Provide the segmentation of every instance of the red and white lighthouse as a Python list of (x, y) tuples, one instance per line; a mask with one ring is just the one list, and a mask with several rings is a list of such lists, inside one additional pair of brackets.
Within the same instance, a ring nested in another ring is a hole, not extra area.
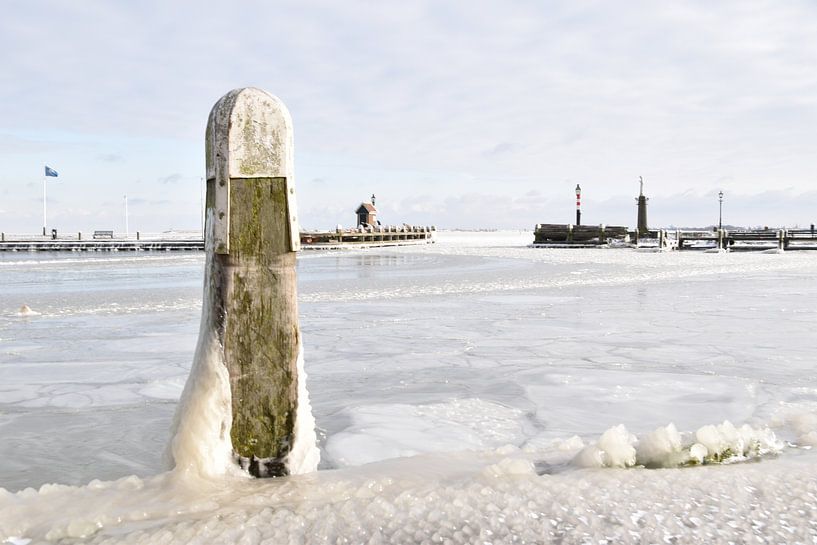
[(575, 190), (576, 196), (576, 225), (581, 225), (581, 188), (578, 183)]

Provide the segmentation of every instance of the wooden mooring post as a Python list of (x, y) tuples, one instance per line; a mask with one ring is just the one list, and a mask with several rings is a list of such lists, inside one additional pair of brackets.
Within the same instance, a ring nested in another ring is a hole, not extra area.
[(296, 253), (300, 243), (294, 192), (292, 123), (287, 108), (279, 99), (260, 89), (247, 88), (232, 90), (217, 102), (210, 113), (206, 137), (207, 183), (206, 208), (207, 236), (214, 240), (207, 242), (210, 281), (215, 293), (210, 302), (229, 377), (232, 400), (232, 446), (242, 467), (257, 477), (279, 476), (291, 473), (286, 460), (295, 440), (299, 390), (298, 360), (301, 347), (296, 294)]

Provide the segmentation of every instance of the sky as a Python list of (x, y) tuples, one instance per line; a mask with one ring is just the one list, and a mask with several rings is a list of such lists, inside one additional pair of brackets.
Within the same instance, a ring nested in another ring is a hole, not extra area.
[(47, 182), (48, 227), (64, 231), (124, 230), (127, 195), (129, 232), (200, 229), (205, 126), (211, 106), (230, 89), (255, 85), (280, 97), (292, 113), (295, 135), (295, 176), (302, 229), (326, 229), (355, 223), (354, 209), (374, 192), (382, 223), (435, 225), (439, 228), (530, 229), (537, 223), (569, 223), (575, 218), (575, 185), (582, 186), (582, 222), (635, 226), (639, 176), (644, 177), (650, 227), (711, 225), (718, 223), (718, 191), (724, 191), (723, 223), (748, 226), (803, 226), (817, 222), (817, 4), (813, 0), (635, 1), (609, 2), (589, 0), (355, 2), (199, 1), (8, 0), (3, 3), (0, 34), (0, 232), (37, 233), (43, 226), (43, 171), (46, 164), (60, 173)]

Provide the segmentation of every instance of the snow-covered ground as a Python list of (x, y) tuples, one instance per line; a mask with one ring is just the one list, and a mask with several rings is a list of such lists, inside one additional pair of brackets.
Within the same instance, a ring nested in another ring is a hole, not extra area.
[(0, 255), (0, 487), (0, 542), (185, 543), (569, 543), (736, 542), (813, 543), (817, 538), (817, 461), (810, 447), (817, 444), (817, 377), (813, 357), (817, 334), (817, 253), (764, 254), (640, 253), (629, 250), (552, 250), (527, 248), (531, 233), (439, 233), (435, 246), (302, 254), (298, 265), (301, 319), (308, 384), (321, 450), (320, 472), (260, 482), (233, 475), (204, 478), (186, 472), (167, 472), (163, 460), (175, 409), (192, 361), (200, 320), (203, 255), (56, 256), (43, 254)]

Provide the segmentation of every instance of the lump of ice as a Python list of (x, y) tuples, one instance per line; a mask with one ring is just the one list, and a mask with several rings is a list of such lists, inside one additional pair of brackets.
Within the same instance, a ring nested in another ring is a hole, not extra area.
[(27, 304), (23, 304), (20, 308), (17, 315), (23, 317), (36, 316), (40, 315), (40, 313), (33, 311)]
[(770, 430), (766, 429), (757, 430), (746, 424), (737, 429), (730, 421), (725, 421), (719, 425), (710, 425), (700, 428), (695, 435), (697, 442), (706, 447), (708, 452), (705, 461), (714, 462), (734, 461), (750, 457), (759, 456), (774, 451), (779, 451), (782, 447)]
[(483, 469), (483, 475), (495, 478), (514, 475), (519, 476), (531, 476), (536, 474), (534, 464), (529, 460), (522, 458), (512, 458), (504, 458), (495, 464), (489, 465)]
[(573, 459), (572, 464), (579, 467), (631, 467), (637, 465), (650, 468), (673, 467), (702, 464), (727, 463), (746, 460), (781, 451), (784, 445), (769, 428), (756, 429), (746, 424), (737, 429), (729, 420), (719, 425), (705, 425), (693, 434), (681, 434), (673, 424), (658, 428), (639, 439), (629, 433), (623, 425), (615, 426), (605, 431), (596, 443), (592, 443), (581, 450)]
[(641, 438), (636, 448), (638, 463), (649, 467), (662, 467), (680, 465), (685, 461), (683, 453), (682, 437), (672, 422), (667, 427), (660, 427)]
[(636, 450), (634, 446), (637, 440), (635, 436), (629, 433), (624, 425), (620, 424), (609, 429), (603, 433), (597, 443), (589, 445), (580, 451), (574, 459), (574, 463), (580, 467), (629, 467), (636, 464)]

